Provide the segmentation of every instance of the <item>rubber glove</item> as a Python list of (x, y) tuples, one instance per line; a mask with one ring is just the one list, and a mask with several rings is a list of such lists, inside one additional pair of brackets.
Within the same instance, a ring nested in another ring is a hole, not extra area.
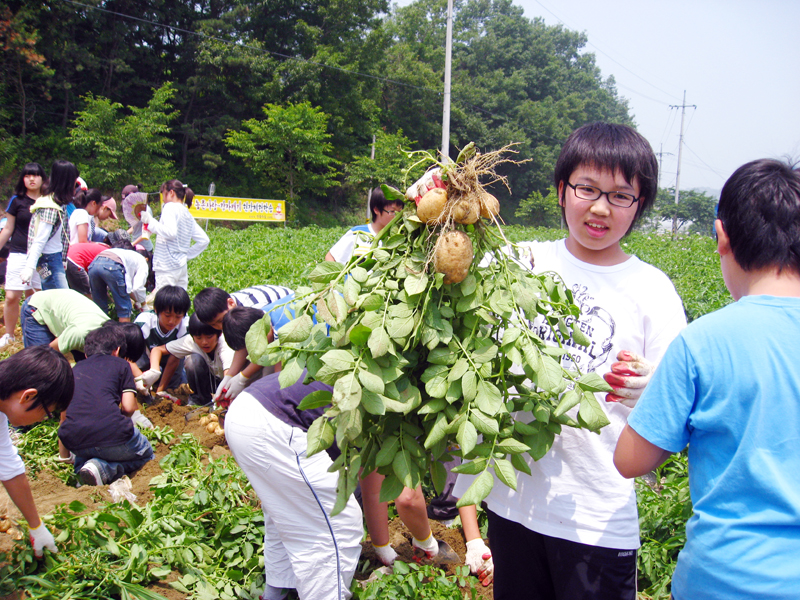
[(20, 273), (20, 279), (22, 283), (26, 285), (30, 283), (33, 277), (34, 269), (28, 267), (24, 267)]
[(616, 362), (612, 364), (611, 371), (604, 375), (605, 381), (614, 389), (613, 393), (607, 394), (606, 402), (618, 402), (629, 408), (633, 408), (637, 402), (649, 381), (655, 369), (655, 365), (636, 353), (623, 350), (618, 353)]
[(249, 380), (241, 372), (230, 378), (225, 396), (224, 396), (226, 400), (231, 401), (237, 397), (246, 386)]
[(142, 414), (140, 410), (136, 410), (131, 417), (133, 423), (138, 425), (144, 428), (151, 429), (153, 428), (153, 424), (147, 417)]
[(43, 522), (36, 528), (30, 528), (29, 531), (31, 544), (34, 550), (34, 553), (37, 558), (43, 557), (43, 551), (45, 548), (54, 553), (58, 552), (57, 548), (55, 544), (55, 539), (46, 527)]
[(488, 586), (493, 580), (493, 562), (491, 552), (482, 539), (477, 538), (466, 542), (467, 550), (465, 560), (465, 564), (470, 568), (470, 572), (477, 575), (483, 586)]
[(392, 566), (397, 556), (397, 554), (390, 543), (383, 546), (377, 546), (373, 544), (373, 548), (374, 548), (377, 555), (382, 564), (386, 566)]
[(143, 373), (141, 376), (142, 381), (146, 388), (150, 388), (161, 376), (161, 369), (153, 369), (151, 368)]
[(225, 375), (220, 383), (216, 389), (212, 399), (215, 404), (219, 404), (219, 402), (225, 398), (227, 393), (232, 376)]

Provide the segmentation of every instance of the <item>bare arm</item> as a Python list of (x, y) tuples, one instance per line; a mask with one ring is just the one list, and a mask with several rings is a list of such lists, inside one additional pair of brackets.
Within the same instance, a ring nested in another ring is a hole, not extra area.
[(335, 258), (333, 256), (330, 252), (328, 252), (325, 257), (325, 261), (336, 262)]
[(89, 224), (79, 224), (76, 228), (78, 239), (78, 243), (84, 243), (88, 242), (88, 236)]
[(474, 539), (481, 539), (481, 535), (477, 519), (477, 509), (475, 505), (470, 505), (459, 508), (459, 515), (461, 519), (462, 527), (466, 542), (468, 542)]
[(132, 416), (135, 411), (139, 409), (135, 393), (130, 391), (125, 391), (122, 395), (121, 405), (120, 406), (121, 411), (124, 416), (128, 417)]
[(158, 389), (158, 392), (164, 391), (171, 380), (173, 375), (180, 363), (180, 359), (175, 356), (170, 354), (161, 377)]
[(6, 217), (7, 219), (6, 224), (3, 229), (0, 233), (0, 249), (2, 249), (10, 238), (13, 233), (15, 226), (15, 217), (6, 213)]
[(42, 523), (36, 508), (29, 482), (25, 472), (6, 481), (2, 482), (9, 496), (20, 511), (27, 522), (30, 528), (36, 528)]
[(156, 370), (160, 370), (160, 366), (161, 360), (164, 354), (169, 354), (166, 348), (166, 345), (163, 345), (152, 348), (150, 352), (150, 368)]
[(617, 469), (624, 478), (631, 478), (641, 476), (651, 471), (662, 464), (672, 453), (651, 443), (637, 433), (630, 425), (626, 425), (617, 443), (614, 455), (614, 463)]

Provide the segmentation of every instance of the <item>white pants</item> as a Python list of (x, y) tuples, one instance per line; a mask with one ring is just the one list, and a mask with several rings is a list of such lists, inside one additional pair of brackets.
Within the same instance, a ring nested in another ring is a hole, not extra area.
[[(225, 419), (225, 434), (227, 442), (237, 462), (245, 473), (261, 501), (265, 520), (265, 538), (264, 551), (266, 583), (275, 587), (296, 588), (301, 600), (347, 600), (350, 596), (349, 588), (360, 556), (363, 531), (361, 510), (354, 496), (350, 498), (344, 510), (333, 518), (329, 516), (335, 502), (338, 474), (326, 472), (332, 461), (325, 451), (308, 458), (305, 454), (307, 446), (306, 432), (281, 421), (270, 413), (247, 391), (243, 391), (231, 405)], [(298, 454), (300, 466), (314, 492), (304, 480), (298, 465)]]
[(11, 252), (8, 257), (7, 262), (5, 289), (11, 291), (26, 291), (31, 289), (40, 290), (42, 286), (38, 271), (34, 269), (30, 284), (23, 284), (20, 277), (27, 258), (26, 254)]
[(155, 270), (155, 287), (153, 291), (153, 296), (160, 289), (168, 285), (180, 287), (184, 289), (188, 289), (188, 266), (184, 266), (177, 269), (171, 270)]

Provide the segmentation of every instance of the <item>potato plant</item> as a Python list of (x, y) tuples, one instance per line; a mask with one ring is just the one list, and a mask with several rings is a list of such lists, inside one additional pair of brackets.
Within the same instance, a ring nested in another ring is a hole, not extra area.
[[(317, 392), (306, 398), (300, 408), (329, 407), (309, 430), (309, 455), (336, 443), (343, 452), (332, 467), (340, 473), (336, 511), (341, 510), (357, 483), (359, 471), (385, 474), (380, 500), (394, 500), (405, 486), (415, 488), (429, 471), (437, 491), (442, 489), (446, 473), (442, 465), (453, 453), (465, 459), (456, 471), (479, 476), (460, 500), (461, 505), (477, 504), (490, 493), (494, 481), (491, 471), (506, 485), (516, 488), (516, 470), (529, 472), (523, 453), (541, 459), (565, 425), (598, 431), (608, 422), (594, 392), (610, 390), (600, 376), (564, 370), (559, 363), (567, 348), (547, 346), (528, 325), (540, 315), (565, 336), (588, 343), (574, 322), (578, 312), (570, 291), (555, 273), (535, 275), (522, 262), (498, 226), (479, 221), (471, 225), (447, 224), (471, 240), (475, 256), (494, 255), (484, 266), (474, 259), (463, 282), (446, 285), (445, 273), (435, 272), (431, 257), (441, 231), (421, 223), (411, 202), (383, 229), (364, 258), (347, 264), (321, 262), (308, 276), (309, 285), (299, 287), (294, 307), (296, 317), (277, 331), (278, 339), (268, 345), (269, 318), (253, 325), (246, 338), (251, 360), (263, 365), (283, 362), (280, 380), (283, 387), (295, 383), (307, 369), (307, 376), (333, 386), (333, 392)], [(566, 411), (579, 406), (574, 418)]]

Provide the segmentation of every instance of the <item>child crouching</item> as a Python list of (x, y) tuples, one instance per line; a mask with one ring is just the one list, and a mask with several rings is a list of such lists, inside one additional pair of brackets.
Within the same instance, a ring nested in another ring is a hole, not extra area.
[(151, 445), (134, 425), (130, 418), (138, 408), (134, 378), (128, 363), (118, 356), (126, 352), (124, 334), (116, 327), (102, 327), (87, 334), (85, 345), (87, 359), (74, 366), (75, 391), (71, 404), (63, 414), (58, 434), (62, 444), (75, 455), (75, 471), (82, 483), (89, 485), (105, 485), (137, 470), (154, 457)]

